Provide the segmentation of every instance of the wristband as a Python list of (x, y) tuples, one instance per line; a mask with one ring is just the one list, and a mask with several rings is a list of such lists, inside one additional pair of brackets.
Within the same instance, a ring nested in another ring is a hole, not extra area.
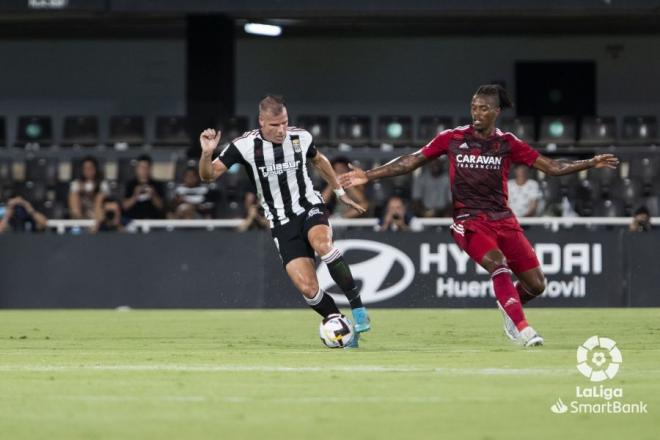
[(340, 197), (346, 194), (345, 190), (342, 188), (338, 188), (340, 189), (335, 189), (333, 190), (336, 196), (339, 197)]

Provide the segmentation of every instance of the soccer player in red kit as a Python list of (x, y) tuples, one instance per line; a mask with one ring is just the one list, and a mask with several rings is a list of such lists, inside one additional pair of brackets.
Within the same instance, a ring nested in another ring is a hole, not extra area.
[[(510, 133), (506, 133), (496, 128), (496, 120), (502, 110), (513, 106), (505, 90), (500, 85), (485, 85), (478, 88), (472, 99), (471, 106), (472, 124), (443, 131), (417, 152), (395, 158), (387, 164), (365, 171), (358, 168), (340, 176), (340, 183), (346, 188), (374, 180), (408, 173), (445, 153), (449, 159), (454, 222), (450, 229), (456, 243), (476, 262), (489, 272), (498, 305), (503, 313), (505, 331), (508, 337), (524, 346), (543, 345), (543, 339), (526, 321), (522, 305), (542, 294), (545, 288), (545, 279), (538, 260), (508, 204), (507, 184), (510, 166), (519, 163), (536, 168), (551, 176), (565, 175), (592, 168), (616, 168), (619, 160), (611, 154), (596, 155), (592, 159), (575, 161), (555, 160), (544, 156)], [(511, 273), (516, 275), (518, 282), (514, 285)]]

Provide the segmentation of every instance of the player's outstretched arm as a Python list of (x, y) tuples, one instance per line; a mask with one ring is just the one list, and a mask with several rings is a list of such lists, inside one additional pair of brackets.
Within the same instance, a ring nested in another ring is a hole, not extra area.
[(203, 181), (208, 182), (215, 180), (227, 170), (226, 166), (220, 161), (213, 162), (212, 157), (215, 150), (220, 140), (221, 132), (213, 129), (205, 129), (200, 136), (200, 143), (202, 150), (202, 152), (199, 163), (199, 171), (200, 177)]
[(319, 172), (321, 176), (333, 190), (337, 196), (338, 200), (356, 210), (359, 214), (363, 214), (367, 211), (364, 207), (357, 203), (348, 196), (342, 187), (334, 170), (330, 162), (324, 154), (318, 152), (311, 160), (312, 163)]
[(338, 176), (342, 187), (346, 188), (367, 183), (367, 182), (383, 178), (401, 175), (409, 173), (418, 168), (427, 162), (426, 158), (419, 150), (417, 152), (397, 157), (386, 164), (367, 171), (351, 166), (352, 171)]
[(570, 161), (566, 160), (555, 160), (545, 156), (541, 155), (533, 162), (533, 167), (540, 170), (549, 175), (554, 176), (560, 176), (578, 172), (584, 170), (594, 168), (608, 168), (615, 169), (619, 163), (619, 159), (611, 154), (601, 154), (587, 160)]

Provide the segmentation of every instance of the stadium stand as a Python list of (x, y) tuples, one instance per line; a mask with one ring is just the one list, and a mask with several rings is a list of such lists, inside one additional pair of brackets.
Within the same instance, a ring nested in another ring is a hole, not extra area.
[(83, 146), (91, 146), (98, 145), (100, 141), (99, 130), (99, 121), (97, 116), (89, 115), (84, 116), (65, 116), (63, 122), (62, 141), (61, 146), (72, 146), (76, 145)]
[(48, 116), (19, 116), (18, 120), (16, 140), (16, 146), (22, 147), (28, 145), (50, 146), (53, 142), (52, 118)]
[(576, 125), (575, 118), (566, 116), (551, 116), (547, 117), (542, 117), (540, 123), (539, 144), (573, 145), (576, 140)]
[(376, 142), (382, 144), (390, 144), (396, 146), (408, 146), (412, 144), (413, 138), (413, 122), (411, 117), (407, 116), (380, 116), (378, 119), (377, 134), (377, 138)]
[[(62, 118), (61, 137), (57, 139), (52, 125), (57, 117), (48, 116), (23, 116), (19, 118), (15, 145), (38, 145), (41, 150), (24, 153), (19, 150), (6, 150), (0, 161), (0, 191), (4, 196), (15, 190), (36, 201), (41, 209), (50, 215), (66, 217), (68, 182), (77, 176), (84, 149), (97, 157), (105, 173), (113, 195), (122, 197), (125, 184), (134, 174), (135, 157), (142, 153), (155, 154), (154, 169), (166, 183), (168, 199), (173, 197), (173, 189), (187, 167), (197, 165), (196, 158), (187, 158), (185, 149), (191, 142), (184, 116), (154, 116), (150, 125), (146, 116), (114, 116), (109, 119), (110, 135), (106, 146), (100, 137), (100, 118), (96, 115), (67, 115)], [(626, 116), (622, 118), (620, 138), (617, 129), (617, 118), (610, 116), (589, 116), (582, 118), (577, 137), (575, 117), (540, 117), (540, 140), (535, 142), (535, 118), (527, 116), (503, 116), (498, 126), (531, 143), (542, 151), (554, 157), (585, 157), (605, 148), (621, 156), (623, 163), (619, 170), (600, 170), (553, 178), (534, 171), (532, 175), (541, 185), (548, 214), (558, 214), (566, 197), (580, 216), (624, 214), (628, 215), (641, 205), (647, 205), (653, 214), (657, 211), (660, 181), (657, 170), (660, 165), (660, 158), (651, 145), (657, 134), (656, 117)], [(368, 148), (382, 144), (392, 145), (404, 152), (414, 151), (445, 129), (455, 127), (454, 121), (459, 118), (461, 123), (469, 123), (469, 119), (440, 116), (382, 115), (376, 118), (375, 136), (372, 137), (371, 116), (336, 116), (308, 114), (299, 116), (295, 123), (313, 134), (316, 142), (331, 159), (337, 153), (333, 146), (344, 142), (352, 147), (348, 155), (355, 165), (365, 168), (387, 161), (396, 153)], [(250, 189), (250, 182), (240, 169), (233, 169), (212, 187), (209, 197), (210, 216), (235, 218), (241, 209), (244, 193)], [(389, 196), (396, 195), (409, 199), (412, 175), (406, 176), (370, 184), (365, 188), (372, 203), (369, 215), (379, 214)], [(218, 125), (223, 129), (223, 139), (226, 143), (251, 128), (247, 116), (235, 116)], [(113, 142), (126, 143), (132, 147), (130, 151), (115, 150)], [(312, 178), (317, 187), (322, 188), (326, 183), (313, 171)], [(153, 138), (145, 132), (146, 126), (155, 128)], [(66, 150), (43, 148), (50, 145), (68, 148)], [(547, 144), (557, 144), (556, 149), (547, 149)], [(0, 139), (4, 120), (0, 118)], [(147, 138), (153, 139), (153, 145), (148, 145)], [(335, 126), (335, 137), (330, 129)]]
[(225, 142), (229, 142), (237, 137), (241, 136), (245, 132), (250, 129), (248, 117), (244, 116), (234, 116), (221, 123), (222, 136)]
[(182, 116), (156, 116), (154, 146), (186, 146), (190, 144), (191, 139), (186, 126), (186, 119)]
[(649, 145), (658, 143), (658, 131), (657, 120), (655, 116), (625, 116), (623, 119), (623, 130), (621, 142), (622, 145)]
[(510, 132), (519, 138), (533, 143), (536, 139), (534, 117), (502, 117), (498, 125), (501, 130), (505, 132)]
[(369, 116), (359, 115), (343, 115), (338, 117), (336, 128), (336, 142), (347, 144), (353, 146), (362, 146), (370, 144), (372, 140), (371, 129), (371, 119)]
[(125, 116), (117, 115), (110, 118), (109, 141), (112, 144), (127, 144), (130, 146), (137, 146), (145, 144), (145, 124), (144, 117), (140, 116)]
[(615, 117), (597, 117), (587, 116), (582, 119), (579, 138), (579, 144), (583, 146), (606, 146), (613, 145), (617, 139), (617, 130)]
[(330, 117), (323, 115), (300, 115), (297, 120), (298, 127), (305, 129), (310, 132), (314, 138), (316, 145), (324, 145), (329, 143), (331, 138), (330, 123)]
[(416, 132), (415, 142), (418, 144), (424, 144), (441, 132), (445, 130), (453, 127), (453, 118), (449, 116), (420, 116), (418, 123), (418, 128)]

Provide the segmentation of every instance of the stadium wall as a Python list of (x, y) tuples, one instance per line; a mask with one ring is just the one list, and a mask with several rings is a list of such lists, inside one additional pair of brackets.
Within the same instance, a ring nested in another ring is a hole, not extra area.
[[(293, 116), (303, 113), (338, 114), (409, 114), (415, 116), (427, 114), (467, 115), (469, 97), (477, 84), (497, 80), (505, 81), (513, 93), (515, 60), (594, 60), (597, 65), (597, 110), (600, 115), (652, 114), (658, 116), (660, 105), (660, 84), (653, 73), (660, 71), (660, 57), (651, 56), (660, 46), (660, 36), (577, 36), (555, 37), (530, 36), (500, 37), (490, 35), (486, 37), (364, 38), (347, 37), (329, 38), (295, 38), (273, 39), (239, 38), (236, 43), (236, 87), (237, 113), (249, 116), (253, 125), (256, 101), (266, 92), (282, 92), (290, 98)], [(101, 136), (107, 137), (107, 118), (114, 114), (144, 114), (149, 125), (155, 115), (183, 114), (185, 110), (185, 41), (176, 39), (140, 40), (54, 40), (0, 40), (0, 58), (7, 60), (0, 72), (0, 115), (7, 117), (8, 139), (14, 139), (15, 117), (24, 114), (44, 114), (54, 116), (55, 137), (60, 138), (61, 116), (80, 114), (101, 115)]]
[(615, 116), (647, 114), (657, 115), (660, 107), (660, 84), (653, 73), (660, 70), (660, 57), (649, 56), (660, 48), (660, 37), (654, 36), (499, 36), (469, 37), (460, 35), (455, 37), (353, 38), (349, 36), (334, 38), (244, 39), (237, 41), (237, 101), (239, 113), (253, 115), (255, 103), (265, 91), (279, 91), (286, 94), (295, 105), (289, 110), (294, 113), (329, 114), (407, 114), (415, 116), (429, 114), (467, 116), (469, 100), (477, 85), (497, 80), (504, 80), (511, 92), (515, 92), (515, 61), (594, 61), (596, 65), (597, 113)]
[[(305, 307), (303, 302), (285, 275), (269, 234), (257, 232), (240, 234), (229, 231), (205, 232), (177, 231), (143, 234), (55, 235), (0, 235), (0, 308), (111, 308), (125, 306), (136, 308), (264, 308)], [(351, 265), (365, 302), (375, 307), (492, 307), (494, 299), (487, 274), (479, 271), (455, 245), (447, 232), (392, 233), (352, 230), (336, 230), (336, 245), (343, 250)], [(533, 303), (537, 306), (582, 307), (660, 306), (660, 275), (653, 261), (660, 243), (660, 231), (634, 235), (622, 230), (601, 230), (589, 232), (567, 229), (555, 233), (544, 230), (530, 230), (527, 235), (535, 246), (548, 280), (547, 294)], [(325, 268), (319, 267), (320, 284), (331, 291), (337, 291)]]
[(53, 129), (56, 140), (61, 138), (62, 118), (67, 115), (98, 115), (102, 140), (108, 137), (108, 120), (111, 115), (146, 115), (147, 133), (153, 133), (153, 118), (157, 115), (180, 115), (185, 113), (185, 42), (180, 40), (10, 40), (0, 41), (0, 59), (6, 60), (0, 72), (0, 115), (7, 118), (7, 133), (10, 140), (15, 139), (16, 119), (18, 115), (47, 115), (53, 117)]

